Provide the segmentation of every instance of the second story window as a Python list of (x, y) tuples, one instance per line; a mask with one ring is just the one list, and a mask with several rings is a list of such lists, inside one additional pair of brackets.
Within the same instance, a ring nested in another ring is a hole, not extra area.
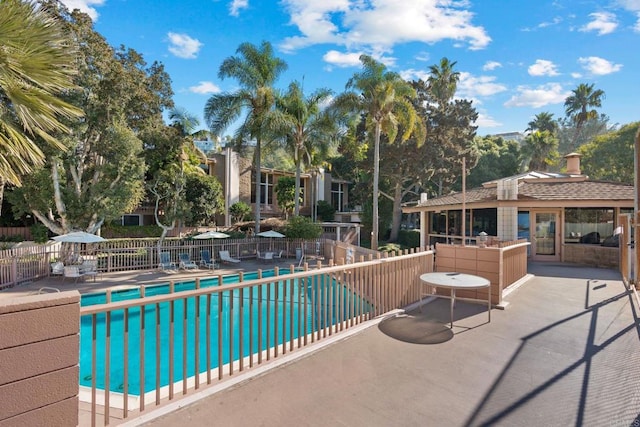
[(332, 205), (336, 211), (341, 212), (343, 211), (343, 206), (344, 194), (343, 183), (331, 183), (331, 201)]
[[(269, 205), (274, 203), (273, 195), (273, 186), (274, 178), (273, 174), (269, 173), (261, 173), (261, 187), (260, 204), (265, 205)], [(254, 203), (256, 202), (255, 188), (255, 176), (253, 176), (251, 186), (251, 202)]]

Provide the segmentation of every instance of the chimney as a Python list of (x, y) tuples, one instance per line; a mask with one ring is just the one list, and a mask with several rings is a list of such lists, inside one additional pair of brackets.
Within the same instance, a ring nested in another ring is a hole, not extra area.
[(580, 163), (580, 159), (581, 155), (577, 153), (573, 152), (564, 156), (567, 162), (566, 171), (568, 174), (575, 175), (581, 175)]

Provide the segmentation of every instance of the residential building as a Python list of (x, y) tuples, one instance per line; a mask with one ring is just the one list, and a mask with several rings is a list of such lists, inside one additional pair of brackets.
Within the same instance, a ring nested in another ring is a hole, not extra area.
[(580, 155), (576, 153), (566, 155), (567, 164), (566, 173), (530, 172), (485, 183), (480, 187), (432, 199), (422, 198), (417, 204), (403, 207), (403, 213), (420, 213), (421, 246), (430, 245), (438, 242), (461, 243), (474, 242), (479, 233), (484, 232), (502, 241), (528, 239), (531, 243), (529, 257), (536, 261), (575, 261), (575, 254), (582, 245), (617, 246), (616, 235), (620, 222), (633, 215), (635, 187), (625, 184), (590, 180), (580, 169)]

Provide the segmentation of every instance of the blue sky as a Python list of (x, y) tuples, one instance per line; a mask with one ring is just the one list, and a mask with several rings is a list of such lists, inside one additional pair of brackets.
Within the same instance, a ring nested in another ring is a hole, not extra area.
[(455, 68), (461, 75), (456, 97), (470, 99), (479, 113), (478, 134), (482, 135), (525, 130), (529, 121), (540, 112), (552, 112), (555, 118), (564, 117), (564, 99), (581, 83), (593, 84), (606, 93), (600, 112), (608, 115), (612, 124), (625, 124), (639, 120), (640, 76), (640, 0), (604, 0), (592, 1), (570, 0), (311, 0), (194, 0), (187, 2), (160, 0), (62, 0), (70, 9), (78, 8), (92, 16), (96, 28), (112, 46), (126, 45), (142, 53), (147, 62), (161, 61), (171, 77), (175, 104), (200, 118), (202, 128), (206, 128), (203, 118), (204, 105), (212, 93), (235, 90), (237, 81), (220, 80), (217, 76), (221, 62), (233, 54), (241, 42), (259, 44), (264, 40), (271, 42), (277, 55), (288, 63), (288, 69), (276, 84), (284, 90), (292, 80), (303, 81), (306, 94), (319, 87), (331, 88), (336, 94), (343, 91), (347, 81), (359, 68), (358, 55), (365, 53), (373, 56), (407, 79), (426, 78), (429, 66), (436, 64), (444, 57), (456, 62)]

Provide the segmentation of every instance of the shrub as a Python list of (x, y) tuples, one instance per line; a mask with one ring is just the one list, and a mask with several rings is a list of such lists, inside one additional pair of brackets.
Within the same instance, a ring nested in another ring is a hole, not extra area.
[(398, 237), (398, 243), (408, 248), (415, 248), (419, 247), (420, 243), (420, 234), (419, 230), (400, 230)]
[(285, 235), (290, 238), (313, 239), (320, 237), (323, 231), (321, 226), (311, 221), (309, 218), (301, 216), (294, 216), (289, 221), (285, 228)]
[(328, 202), (324, 200), (320, 200), (317, 204), (317, 214), (320, 219), (325, 222), (334, 221), (336, 209)]
[(231, 215), (233, 223), (235, 223), (243, 221), (247, 221), (251, 219), (251, 212), (252, 214), (251, 208), (247, 203), (240, 201), (230, 206), (229, 210), (229, 214)]
[(37, 243), (45, 243), (49, 240), (47, 227), (39, 223), (31, 225), (30, 229), (33, 240)]

